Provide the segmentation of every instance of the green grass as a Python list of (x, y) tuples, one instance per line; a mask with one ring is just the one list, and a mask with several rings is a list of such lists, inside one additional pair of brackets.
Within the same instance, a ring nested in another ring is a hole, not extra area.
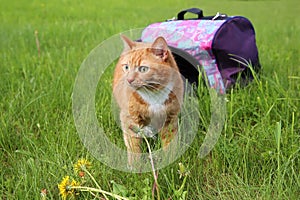
[[(213, 15), (218, 11), (234, 15), (243, 15), (250, 19), (255, 27), (261, 63), (263, 67), (260, 79), (243, 88), (229, 91), (227, 97), (227, 119), (219, 141), (209, 156), (199, 160), (197, 156), (204, 135), (205, 125), (187, 152), (173, 164), (161, 170), (158, 179), (161, 189), (161, 199), (169, 199), (182, 183), (177, 172), (179, 161), (191, 171), (184, 189), (187, 193), (187, 199), (298, 199), (300, 195), (300, 116), (299, 112), (300, 102), (300, 60), (299, 41), (300, 29), (298, 14), (300, 10), (297, 0), (277, 1), (181, 1), (177, 0), (155, 1), (91, 1), (1, 1), (0, 29), (0, 198), (5, 199), (40, 199), (40, 190), (47, 188), (47, 199), (59, 199), (57, 185), (65, 175), (72, 175), (72, 165), (78, 158), (85, 157), (94, 163), (92, 172), (102, 188), (109, 191), (113, 191), (113, 181), (126, 187), (131, 196), (151, 198), (151, 189), (153, 182), (152, 174), (148, 173), (140, 175), (116, 171), (104, 165), (93, 157), (84, 147), (76, 131), (72, 113), (72, 91), (78, 69), (91, 50), (104, 40), (115, 34), (134, 28), (141, 28), (151, 23), (173, 17), (181, 9), (191, 7), (202, 7), (207, 15)], [(116, 143), (123, 143), (119, 130), (109, 119), (109, 115), (103, 115), (103, 122), (114, 131)], [(207, 124), (210, 118), (209, 105), (209, 97), (204, 95), (204, 104), (199, 107)], [(34, 33), (37, 29), (40, 46), (40, 56), (37, 49)], [(107, 107), (106, 102), (97, 102), (97, 108)], [(83, 193), (83, 198), (91, 199), (89, 195)]]

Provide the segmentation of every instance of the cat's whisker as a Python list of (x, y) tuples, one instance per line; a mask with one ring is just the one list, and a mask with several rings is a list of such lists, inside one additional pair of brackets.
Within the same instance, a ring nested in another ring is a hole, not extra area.
[(158, 91), (160, 89), (156, 87), (155, 86), (147, 84), (146, 84), (144, 85), (143, 85), (145, 89), (148, 89), (149, 91), (152, 90)]
[(153, 85), (166, 86), (161, 83), (156, 81), (155, 81), (146, 81), (144, 82), (149, 85)]
[[(161, 90), (162, 87), (167, 89), (169, 91), (173, 90), (167, 87), (169, 85), (165, 85), (158, 82), (152, 81), (148, 81), (144, 83), (146, 83), (144, 86), (149, 88), (157, 90)], [(154, 86), (158, 86), (161, 88), (156, 87)]]
[[(163, 84), (159, 82), (153, 81), (146, 81), (146, 84), (151, 85), (158, 85), (168, 89), (170, 91), (173, 89), (168, 87), (170, 85), (168, 84)], [(177, 87), (176, 85), (171, 86), (174, 88), (180, 88), (183, 86), (179, 85)]]

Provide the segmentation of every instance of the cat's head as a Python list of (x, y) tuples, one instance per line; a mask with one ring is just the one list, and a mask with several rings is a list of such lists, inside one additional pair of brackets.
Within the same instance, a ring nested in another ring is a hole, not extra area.
[(175, 74), (178, 74), (178, 68), (174, 59), (168, 47), (167, 43), (163, 37), (157, 37), (153, 43), (149, 43), (137, 42), (131, 40), (125, 36), (121, 36), (124, 43), (124, 50), (120, 58), (115, 70), (115, 75), (114, 86), (118, 82), (122, 82), (126, 84), (130, 87), (136, 90), (142, 89), (142, 88), (150, 90), (158, 90), (168, 86), (174, 77)]

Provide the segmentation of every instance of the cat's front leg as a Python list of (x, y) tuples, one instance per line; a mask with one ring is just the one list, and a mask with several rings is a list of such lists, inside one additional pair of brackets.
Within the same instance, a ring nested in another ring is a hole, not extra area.
[(171, 162), (175, 159), (177, 158), (178, 154), (180, 151), (181, 146), (180, 145), (178, 142), (178, 125), (177, 118), (175, 119), (173, 119), (171, 123), (166, 123), (159, 133), (160, 135), (162, 147), (162, 154), (164, 162), (167, 163)]
[(126, 147), (127, 147), (127, 151), (128, 163), (129, 167), (137, 167), (139, 162), (141, 158), (141, 146), (142, 138), (137, 136), (137, 135), (130, 130), (128, 130), (123, 132), (123, 135)]
[(127, 153), (128, 165), (131, 168), (137, 168), (139, 162), (141, 158), (141, 147), (142, 139), (138, 134), (138, 133), (133, 130), (132, 127), (136, 127), (138, 128), (139, 126), (135, 121), (132, 115), (129, 114), (127, 110), (121, 110), (120, 115), (121, 124), (123, 133), (124, 142), (127, 149)]
[(173, 147), (170, 146), (171, 142), (174, 142), (171, 144), (174, 144), (176, 148), (176, 141), (173, 141), (174, 140), (176, 139), (178, 128), (178, 122), (177, 118), (172, 118), (174, 119), (167, 120), (167, 121), (164, 125), (160, 132), (160, 136), (163, 150), (166, 151), (171, 151), (171, 148)]

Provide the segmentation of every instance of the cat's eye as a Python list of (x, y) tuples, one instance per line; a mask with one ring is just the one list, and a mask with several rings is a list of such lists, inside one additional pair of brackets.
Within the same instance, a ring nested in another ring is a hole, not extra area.
[(130, 67), (127, 65), (123, 65), (123, 70), (126, 72), (130, 70)]
[(138, 71), (142, 73), (145, 73), (149, 71), (149, 67), (147, 66), (140, 66), (139, 68), (138, 66)]

